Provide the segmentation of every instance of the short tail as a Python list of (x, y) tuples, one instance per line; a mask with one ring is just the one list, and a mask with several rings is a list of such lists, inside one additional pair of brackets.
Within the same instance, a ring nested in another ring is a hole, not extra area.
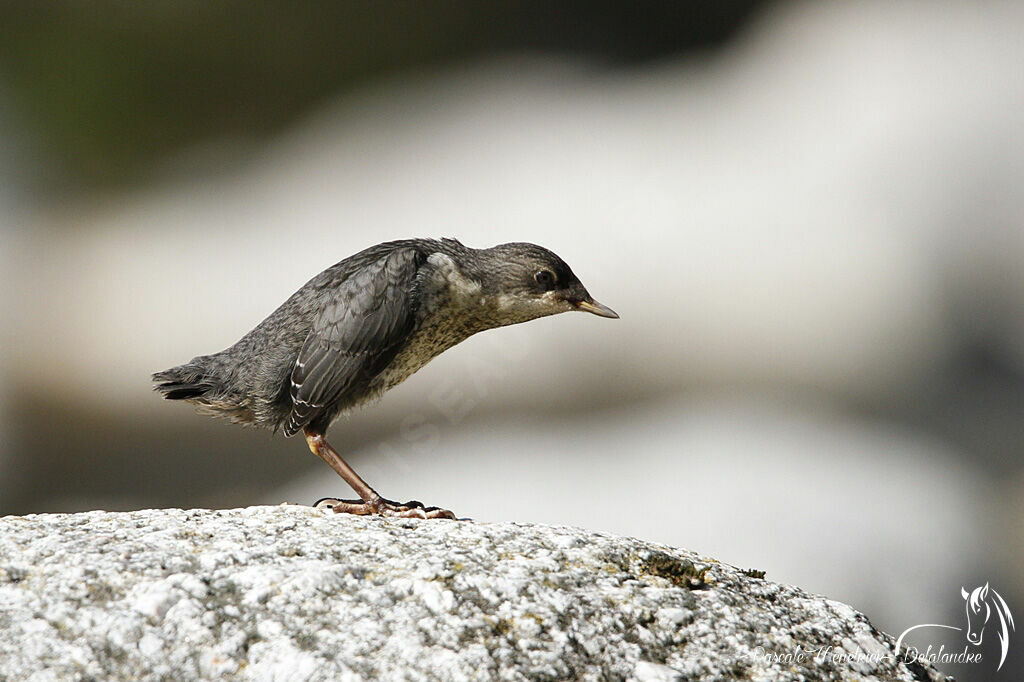
[(153, 374), (152, 379), (156, 384), (154, 388), (168, 400), (186, 400), (201, 413), (225, 419), (237, 423), (249, 425), (260, 425), (252, 411), (250, 399), (245, 395), (229, 389), (230, 382), (225, 379), (224, 362), (220, 354), (196, 357), (186, 364)]
[(151, 379), (156, 383), (155, 390), (163, 394), (164, 398), (171, 400), (201, 400), (211, 395), (216, 387), (201, 362), (202, 358), (197, 358), (189, 363), (153, 374)]

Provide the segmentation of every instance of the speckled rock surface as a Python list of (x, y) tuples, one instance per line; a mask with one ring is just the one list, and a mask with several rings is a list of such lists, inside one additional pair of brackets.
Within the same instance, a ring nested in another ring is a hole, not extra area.
[(216, 511), (157, 510), (0, 518), (0, 680), (281, 680), (436, 679), (447, 680), (588, 679), (923, 680), (942, 679), (932, 668), (892, 657), (892, 641), (851, 608), (689, 553), (634, 540), (563, 527), (350, 517), (293, 505)]

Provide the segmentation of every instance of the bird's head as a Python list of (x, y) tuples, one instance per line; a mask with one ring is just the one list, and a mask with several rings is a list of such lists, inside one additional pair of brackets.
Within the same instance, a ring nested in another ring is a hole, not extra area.
[(554, 253), (542, 247), (527, 243), (508, 243), (480, 251), (483, 267), (477, 271), (485, 299), (500, 317), (503, 324), (510, 324), (568, 311), (584, 311), (603, 317), (618, 319), (618, 313), (594, 300), (566, 263)]

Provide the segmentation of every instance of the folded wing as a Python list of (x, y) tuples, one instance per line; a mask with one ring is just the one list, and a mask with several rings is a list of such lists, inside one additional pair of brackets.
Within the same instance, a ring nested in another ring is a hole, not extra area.
[(349, 394), (359, 395), (369, 382), (394, 358), (414, 326), (418, 304), (415, 285), (417, 273), (425, 260), (425, 254), (416, 248), (404, 247), (395, 249), (355, 271), (336, 289), (333, 297), (316, 318), (293, 367), (290, 392), (293, 406), (284, 428), (285, 436), (293, 435), (339, 404), (344, 405)]

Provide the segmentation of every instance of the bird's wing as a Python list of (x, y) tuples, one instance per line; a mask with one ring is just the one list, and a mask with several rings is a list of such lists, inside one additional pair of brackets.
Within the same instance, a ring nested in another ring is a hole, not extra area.
[(344, 397), (346, 392), (363, 387), (392, 360), (415, 323), (417, 298), (414, 294), (416, 275), (425, 258), (422, 251), (407, 247), (392, 250), (355, 271), (333, 290), (330, 300), (318, 314), (297, 358), (291, 374), (292, 409), (284, 429), (285, 436), (291, 436), (309, 424), (328, 407)]

